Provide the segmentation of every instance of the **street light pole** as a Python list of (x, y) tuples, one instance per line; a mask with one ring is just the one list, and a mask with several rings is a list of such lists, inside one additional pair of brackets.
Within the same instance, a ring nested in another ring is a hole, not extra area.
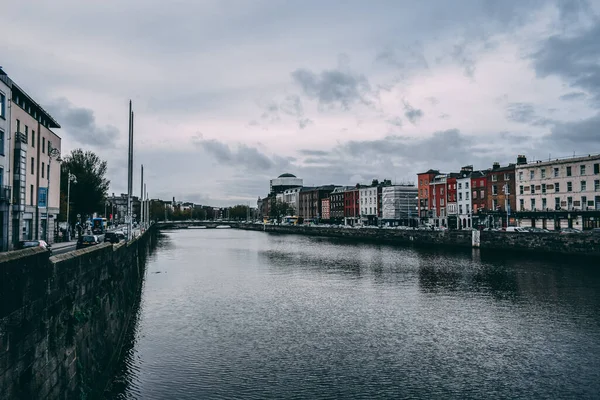
[(68, 171), (68, 183), (67, 204), (67, 233), (69, 240), (70, 238), (70, 190), (71, 182), (76, 183), (77, 183), (76, 177)]
[(63, 160), (60, 157), (60, 151), (56, 148), (52, 147), (48, 144), (48, 154), (49, 158), (48, 165), (48, 184), (46, 192), (46, 223), (45, 236), (45, 240), (48, 244), (48, 236), (50, 216), (49, 211), (49, 202), (50, 198), (49, 193), (51, 177), (51, 162), (53, 158), (56, 158), (59, 163)]

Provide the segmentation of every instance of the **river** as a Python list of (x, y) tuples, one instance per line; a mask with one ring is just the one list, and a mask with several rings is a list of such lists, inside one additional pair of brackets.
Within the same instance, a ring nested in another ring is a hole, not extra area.
[(154, 253), (150, 256), (139, 309), (136, 313), (120, 367), (108, 397), (123, 399), (340, 399), (597, 398), (600, 394), (600, 266), (592, 260), (467, 251), (427, 250), (353, 243), (340, 240), (227, 229), (188, 230), (164, 232)]

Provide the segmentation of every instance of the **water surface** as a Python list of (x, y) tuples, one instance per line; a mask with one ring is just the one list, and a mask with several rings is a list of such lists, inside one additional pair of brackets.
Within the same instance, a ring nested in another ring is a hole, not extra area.
[(513, 257), (505, 253), (431, 251), (346, 242), (341, 240), (245, 231), (207, 229), (166, 232), (150, 259), (140, 307), (120, 370), (109, 396), (122, 399), (355, 399), (440, 398), (598, 398), (600, 394), (600, 271), (593, 261), (568, 258)]

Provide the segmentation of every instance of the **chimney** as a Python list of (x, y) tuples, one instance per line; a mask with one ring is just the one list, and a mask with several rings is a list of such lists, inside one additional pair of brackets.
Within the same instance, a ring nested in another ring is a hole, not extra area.
[(494, 162), (493, 164), (493, 168), (491, 169), (495, 170), (499, 168), (500, 168), (500, 163), (498, 162)]
[(473, 165), (467, 165), (462, 167), (460, 172), (463, 173), (469, 172), (473, 172)]
[(527, 164), (527, 159), (525, 155), (518, 155), (517, 158), (517, 165), (520, 165)]

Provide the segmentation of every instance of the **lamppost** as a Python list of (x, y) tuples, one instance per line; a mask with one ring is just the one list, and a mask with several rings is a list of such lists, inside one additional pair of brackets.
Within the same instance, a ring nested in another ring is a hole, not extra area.
[(48, 146), (48, 154), (49, 158), (48, 167), (48, 186), (46, 192), (46, 218), (45, 241), (48, 242), (49, 220), (50, 220), (49, 207), (49, 202), (50, 198), (49, 194), (51, 173), (51, 162), (54, 157), (59, 163), (63, 161), (60, 156), (60, 150), (54, 147)]
[(70, 241), (71, 234), (70, 236), (70, 227), (71, 229), (70, 222), (70, 187), (72, 182), (76, 184), (77, 183), (76, 176), (68, 171), (68, 183), (67, 204), (67, 237)]

